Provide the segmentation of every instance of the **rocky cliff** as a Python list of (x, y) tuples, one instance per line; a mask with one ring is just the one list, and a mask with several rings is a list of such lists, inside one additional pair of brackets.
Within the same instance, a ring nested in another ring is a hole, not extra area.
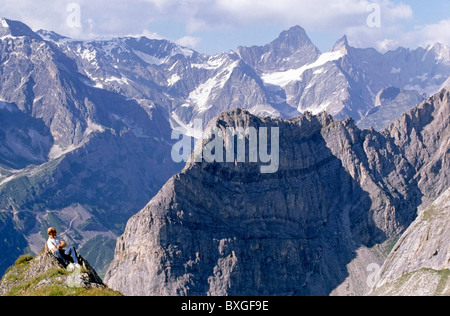
[[(373, 130), (360, 131), (351, 119), (337, 122), (325, 113), (315, 116), (308, 113), (300, 117), (286, 121), (266, 118), (259, 118), (241, 110), (233, 110), (218, 116), (210, 125), (225, 133), (228, 128), (279, 128), (279, 170), (272, 174), (261, 174), (262, 161), (250, 162), (247, 152), (246, 163), (211, 163), (190, 161), (182, 172), (171, 179), (145, 208), (128, 222), (125, 232), (117, 241), (115, 257), (105, 278), (108, 285), (128, 295), (320, 295), (339, 294), (364, 294), (370, 289), (364, 285), (368, 274), (361, 274), (361, 263), (372, 260), (384, 261), (387, 256), (373, 250), (376, 246), (399, 237), (414, 220), (424, 195), (438, 193), (448, 187), (447, 167), (449, 146), (448, 135), (449, 92), (444, 90), (407, 114), (382, 133)], [(413, 148), (429, 148), (429, 154), (414, 152)], [(434, 182), (441, 185), (433, 190), (427, 190)], [(202, 144), (204, 148), (212, 138), (207, 138)], [(424, 172), (432, 168), (434, 173)]]
[(450, 296), (450, 290), (450, 247), (449, 243), (450, 237), (450, 189), (443, 193), (433, 204), (423, 211), (403, 235), (396, 245), (386, 261), (380, 272), (378, 281), (370, 295), (415, 295), (439, 295)]

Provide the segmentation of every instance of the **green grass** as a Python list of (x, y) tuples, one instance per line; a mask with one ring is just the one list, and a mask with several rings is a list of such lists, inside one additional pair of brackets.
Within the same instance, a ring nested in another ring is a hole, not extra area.
[(33, 258), (30, 254), (25, 254), (21, 256), (15, 261), (15, 265), (17, 266), (23, 264), (25, 264), (34, 259)]
[[(67, 285), (67, 277), (73, 273), (61, 268), (54, 267), (39, 275), (29, 280), (24, 280), (24, 276), (31, 265), (33, 258), (31, 255), (23, 255), (16, 260), (15, 265), (9, 268), (2, 281), (10, 282), (15, 284), (5, 296), (123, 296), (122, 294), (107, 288), (93, 288), (71, 287)], [(87, 271), (81, 270), (82, 273)], [(45, 280), (44, 284), (41, 283)]]
[[(372, 294), (376, 296), (381, 294), (379, 293), (384, 293), (381, 295), (392, 296), (398, 296), (402, 291), (405, 287), (406, 284), (421, 274), (425, 274), (429, 277), (437, 276), (439, 278), (439, 282), (432, 296), (449, 296), (450, 294), (449, 292), (443, 292), (445, 291), (450, 273), (450, 270), (439, 270), (439, 271), (428, 268), (424, 268), (405, 274), (399, 278), (386, 284), (381, 288), (377, 290)], [(409, 294), (414, 294), (413, 292)]]
[[(97, 288), (90, 289), (73, 287), (69, 287), (66, 285), (64, 277), (69, 275), (72, 273), (60, 268), (52, 268), (46, 272), (26, 282), (19, 284), (11, 289), (7, 296), (122, 296), (120, 293), (109, 289), (95, 289)], [(36, 287), (42, 280), (48, 280), (50, 284), (38, 287)]]
[(444, 293), (445, 287), (446, 289), (446, 284), (448, 283), (448, 279), (450, 275), (450, 270), (448, 269), (444, 270), (437, 271), (437, 272), (441, 277), (441, 279), (437, 287), (436, 292), (436, 296), (449, 296), (450, 294), (450, 293)]
[(73, 288), (69, 288), (62, 286), (58, 286), (47, 286), (31, 291), (27, 292), (25, 296), (99, 296), (103, 297), (110, 296), (116, 296), (114, 297), (123, 296), (119, 292), (111, 291), (113, 290), (97, 289), (89, 289)]

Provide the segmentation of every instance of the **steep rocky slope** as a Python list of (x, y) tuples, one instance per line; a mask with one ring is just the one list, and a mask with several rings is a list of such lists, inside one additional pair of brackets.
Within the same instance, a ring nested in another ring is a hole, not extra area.
[[(4, 271), (23, 251), (38, 253), (45, 237), (44, 226), (56, 226), (70, 242), (76, 244), (100, 272), (104, 273), (113, 255), (113, 245), (130, 217), (143, 208), (169, 178), (181, 170), (183, 166), (175, 164), (170, 157), (172, 145), (171, 129), (179, 127), (192, 137), (194, 119), (201, 119), (204, 127), (221, 112), (241, 107), (258, 116), (292, 118), (307, 110), (316, 115), (325, 110), (337, 120), (352, 116), (357, 122), (372, 110), (378, 93), (393, 86), (416, 95), (434, 92), (449, 79), (448, 47), (439, 44), (414, 50), (400, 49), (382, 55), (372, 49), (357, 49), (350, 46), (345, 36), (339, 40), (331, 51), (322, 53), (315, 47), (304, 29), (297, 26), (283, 32), (272, 43), (259, 47), (241, 47), (236, 51), (209, 56), (177, 45), (167, 40), (128, 37), (103, 40), (78, 41), (47, 31), (34, 32), (23, 23), (0, 18), (0, 253), (0, 271)], [(438, 156), (421, 169), (420, 186), (429, 186), (428, 193), (434, 199), (438, 192), (429, 192), (439, 179), (436, 174), (447, 161), (439, 160), (440, 152), (428, 142), (424, 151)], [(375, 185), (363, 183), (376, 191), (378, 186), (388, 185), (381, 175), (375, 181)], [(404, 97), (398, 97), (390, 104), (397, 110)], [(406, 160), (414, 165), (414, 147)], [(346, 158), (358, 163), (353, 156), (359, 157), (360, 150)], [(442, 190), (442, 184), (437, 183), (437, 191)], [(378, 170), (386, 166), (373, 166)]]
[[(104, 273), (113, 253), (112, 245), (123, 229), (128, 218), (142, 208), (171, 176), (181, 169), (170, 158), (171, 145), (170, 124), (160, 106), (153, 104), (146, 107), (116, 92), (96, 88), (90, 85), (86, 76), (79, 72), (76, 62), (69, 57), (53, 42), (46, 41), (21, 22), (2, 19), (0, 45), (0, 250), (0, 273), (4, 272), (23, 251), (38, 253), (45, 241), (45, 227), (54, 226), (64, 233), (67, 241), (75, 244), (87, 254), (98, 270)], [(101, 249), (96, 256), (95, 248)]]
[(361, 129), (367, 129), (372, 127), (380, 131), (385, 129), (402, 115), (410, 110), (418, 104), (419, 104), (425, 100), (424, 96), (419, 94), (417, 91), (411, 91), (399, 89), (394, 87), (390, 87), (382, 90), (377, 95), (375, 103), (375, 108), (372, 108), (358, 124)]
[[(373, 247), (400, 236), (415, 219), (417, 210), (430, 183), (440, 183), (442, 187), (434, 189), (434, 193), (449, 187), (446, 165), (432, 162), (448, 160), (449, 143), (448, 116), (441, 116), (449, 111), (448, 92), (444, 90), (407, 114), (382, 133), (372, 130), (360, 131), (351, 118), (337, 123), (325, 113), (314, 116), (309, 113), (288, 121), (256, 117), (245, 111), (233, 110), (220, 115), (210, 124), (225, 133), (227, 127), (243, 128), (256, 127), (279, 128), (279, 170), (272, 174), (261, 174), (260, 169), (262, 162), (251, 163), (247, 155), (246, 163), (211, 163), (190, 161), (182, 173), (172, 178), (146, 207), (129, 221), (125, 232), (117, 241), (115, 257), (106, 276), (106, 284), (128, 295), (328, 295), (345, 283), (351, 289), (347, 294), (364, 294), (370, 289), (357, 286), (365, 283), (367, 275), (352, 276), (348, 265), (363, 261), (361, 249), (366, 249), (374, 257)], [(430, 155), (420, 154), (420, 163), (411, 154), (411, 146), (418, 148), (430, 147)], [(413, 128), (408, 117), (416, 117), (417, 112), (422, 113)], [(431, 164), (436, 168), (435, 173), (423, 173)], [(210, 136), (200, 145), (207, 146), (214, 136)], [(432, 148), (440, 148), (431, 154)]]
[(434, 203), (424, 210), (402, 236), (387, 259), (379, 275), (379, 279), (370, 295), (404, 295), (420, 296), (441, 295), (450, 296), (450, 272), (449, 268), (450, 262), (450, 189), (447, 189)]
[(390, 125), (384, 132), (387, 137), (391, 137), (394, 141), (396, 145), (403, 149), (405, 157), (409, 163), (415, 167), (417, 173), (415, 178), (417, 179), (419, 187), (427, 198), (435, 199), (448, 188), (450, 176), (450, 161), (449, 154), (450, 134), (449, 130), (450, 120), (450, 110), (448, 105), (450, 102), (450, 89), (444, 89), (435, 95), (415, 108), (401, 116), (396, 123)]

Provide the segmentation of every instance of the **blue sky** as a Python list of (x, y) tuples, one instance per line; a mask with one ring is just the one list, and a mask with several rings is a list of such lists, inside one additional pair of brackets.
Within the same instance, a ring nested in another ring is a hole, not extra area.
[[(328, 51), (341, 36), (347, 35), (351, 45), (358, 47), (374, 47), (380, 51), (384, 51), (402, 46), (413, 48), (439, 41), (450, 46), (450, 0), (435, 0), (431, 1), (417, 0), (407, 1), (389, 0), (185, 0), (56, 0), (0, 0), (2, 15), (8, 18), (20, 20), (36, 30), (42, 28), (75, 38), (90, 39), (102, 36), (107, 37), (133, 35), (143, 35), (156, 38), (166, 38), (204, 53), (212, 54), (236, 49), (238, 45), (262, 45), (270, 42), (284, 30), (295, 25), (303, 26), (315, 44), (323, 51)], [(75, 27), (68, 19), (79, 22)]]

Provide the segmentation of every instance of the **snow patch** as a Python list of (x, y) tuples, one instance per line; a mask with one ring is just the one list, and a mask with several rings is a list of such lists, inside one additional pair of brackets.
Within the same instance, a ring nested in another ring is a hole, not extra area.
[(208, 101), (213, 89), (219, 84), (217, 83), (216, 78), (212, 78), (200, 85), (197, 89), (190, 93), (190, 94), (187, 101), (195, 104), (197, 108), (200, 112), (204, 112), (212, 107), (212, 105), (208, 105)]
[(185, 57), (190, 58), (193, 56), (194, 52), (194, 51), (188, 48), (184, 47), (179, 47), (179, 48), (181, 52)]
[(116, 82), (121, 85), (130, 85), (130, 80), (128, 78), (124, 77), (120, 78), (113, 76), (109, 77), (104, 80), (105, 83)]
[(239, 61), (236, 61), (229, 66), (224, 70), (214, 77), (209, 79), (204, 83), (198, 86), (195, 90), (191, 92), (187, 100), (188, 103), (183, 105), (184, 107), (188, 107), (193, 104), (194, 104), (199, 112), (204, 112), (211, 108), (213, 104), (208, 104), (208, 102), (212, 93), (215, 88), (220, 89), (224, 88), (225, 84), (230, 78), (232, 74), (234, 68), (238, 65)]
[(343, 52), (338, 51), (336, 52), (330, 52), (322, 54), (314, 63), (308, 64), (301, 67), (297, 69), (294, 69), (282, 72), (278, 72), (267, 74), (263, 74), (261, 78), (266, 84), (270, 84), (279, 86), (283, 87), (287, 85), (292, 82), (301, 81), (301, 78), (304, 72), (308, 70), (320, 67), (326, 64), (326, 63), (338, 60), (345, 55)]
[(308, 112), (310, 112), (314, 115), (320, 114), (322, 112), (326, 111), (329, 106), (331, 103), (331, 101), (330, 101), (323, 103), (319, 105), (314, 105), (307, 108), (302, 111)]
[(325, 72), (325, 69), (324, 68), (320, 68), (316, 70), (315, 70), (313, 74), (316, 75), (321, 74)]
[(216, 70), (223, 66), (228, 60), (227, 56), (223, 56), (219, 55), (217, 56), (213, 56), (208, 59), (205, 63), (199, 64), (191, 64), (191, 68), (195, 68), (209, 70)]
[(181, 80), (181, 77), (177, 74), (175, 74), (167, 80), (168, 84), (168, 86), (172, 86), (176, 84), (177, 82)]
[(9, 34), (1, 37), (0, 36), (0, 40), (9, 39), (13, 39), (18, 38)]
[(165, 64), (166, 59), (161, 59), (142, 52), (141, 51), (133, 50), (133, 53), (139, 57), (142, 60), (148, 64), (153, 65), (162, 65), (164, 62)]

